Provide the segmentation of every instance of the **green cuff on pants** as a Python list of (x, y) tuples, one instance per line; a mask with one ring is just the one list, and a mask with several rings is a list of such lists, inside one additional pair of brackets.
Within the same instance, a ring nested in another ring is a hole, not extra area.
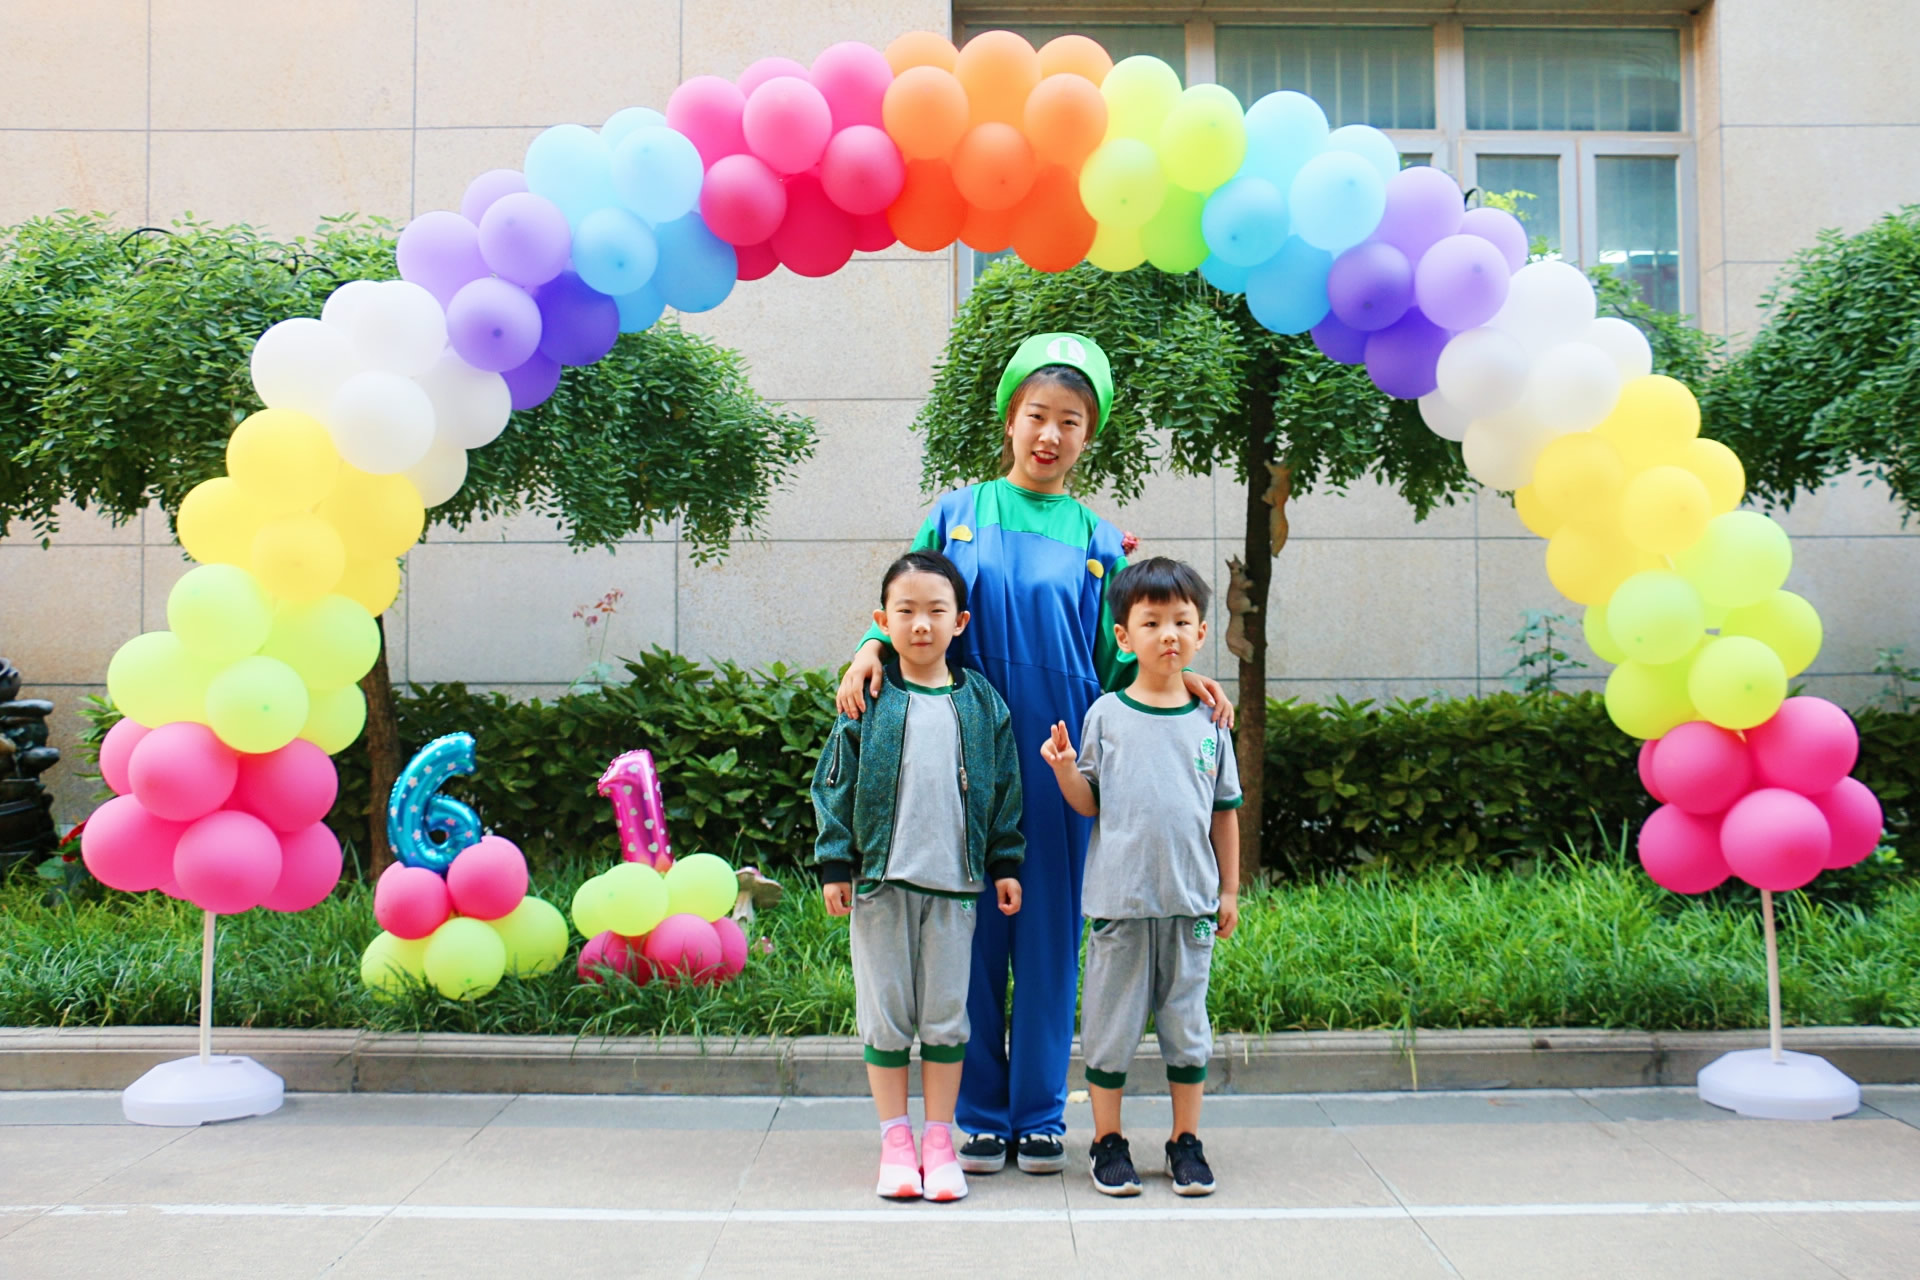
[(871, 1046), (864, 1046), (863, 1057), (867, 1064), (884, 1068), (904, 1068), (909, 1065), (910, 1051), (905, 1049), (896, 1051), (881, 1050)]
[(952, 1045), (933, 1045), (922, 1042), (921, 1047), (921, 1058), (923, 1062), (942, 1063), (959, 1063), (964, 1060), (966, 1047), (964, 1043)]
[(1086, 1076), (1090, 1084), (1104, 1089), (1124, 1089), (1127, 1077), (1127, 1072), (1108, 1072), (1089, 1067), (1086, 1070)]
[(1173, 1084), (1201, 1084), (1207, 1079), (1208, 1066), (1202, 1065), (1190, 1067), (1167, 1066), (1166, 1073), (1168, 1081)]

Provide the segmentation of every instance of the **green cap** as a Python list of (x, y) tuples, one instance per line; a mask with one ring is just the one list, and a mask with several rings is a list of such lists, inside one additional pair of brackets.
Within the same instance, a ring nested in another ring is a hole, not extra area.
[(1055, 332), (1034, 335), (1023, 342), (1002, 374), (997, 390), (997, 411), (1003, 420), (1014, 392), (1027, 377), (1045, 366), (1064, 365), (1076, 369), (1085, 375), (1094, 388), (1099, 410), (1095, 433), (1109, 416), (1113, 398), (1113, 381), (1107, 355), (1091, 338), (1075, 333)]

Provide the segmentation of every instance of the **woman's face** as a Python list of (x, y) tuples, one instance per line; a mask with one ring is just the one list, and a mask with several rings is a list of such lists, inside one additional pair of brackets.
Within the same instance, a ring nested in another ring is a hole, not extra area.
[(1014, 407), (1006, 429), (1014, 460), (1008, 478), (1021, 487), (1040, 492), (1053, 493), (1064, 492), (1065, 478), (1087, 445), (1093, 427), (1084, 397), (1060, 385), (1042, 383), (1027, 390)]

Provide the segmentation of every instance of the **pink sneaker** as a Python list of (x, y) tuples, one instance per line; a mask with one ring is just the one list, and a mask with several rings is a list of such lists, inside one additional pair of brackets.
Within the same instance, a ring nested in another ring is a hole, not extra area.
[(942, 1124), (929, 1124), (923, 1133), (921, 1167), (924, 1181), (923, 1192), (925, 1199), (937, 1202), (950, 1202), (965, 1198), (968, 1193), (968, 1185), (953, 1146), (950, 1126)]
[(910, 1126), (902, 1122), (884, 1131), (881, 1161), (875, 1190), (880, 1197), (891, 1199), (914, 1199), (922, 1197), (922, 1184)]

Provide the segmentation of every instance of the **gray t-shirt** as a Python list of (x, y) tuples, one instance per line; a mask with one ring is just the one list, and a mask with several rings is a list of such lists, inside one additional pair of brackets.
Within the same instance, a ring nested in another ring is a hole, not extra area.
[(1209, 832), (1214, 811), (1237, 808), (1242, 798), (1231, 735), (1212, 723), (1211, 710), (1196, 700), (1186, 709), (1148, 707), (1121, 693), (1107, 693), (1088, 710), (1078, 747), (1079, 769), (1096, 791), (1098, 809), (1084, 875), (1083, 914), (1098, 920), (1212, 915), (1219, 906), (1219, 871)]
[(969, 877), (966, 844), (966, 813), (959, 785), (959, 724), (951, 696), (951, 687), (931, 692), (910, 684), (894, 825), (885, 879), (941, 892), (979, 892), (982, 883)]

